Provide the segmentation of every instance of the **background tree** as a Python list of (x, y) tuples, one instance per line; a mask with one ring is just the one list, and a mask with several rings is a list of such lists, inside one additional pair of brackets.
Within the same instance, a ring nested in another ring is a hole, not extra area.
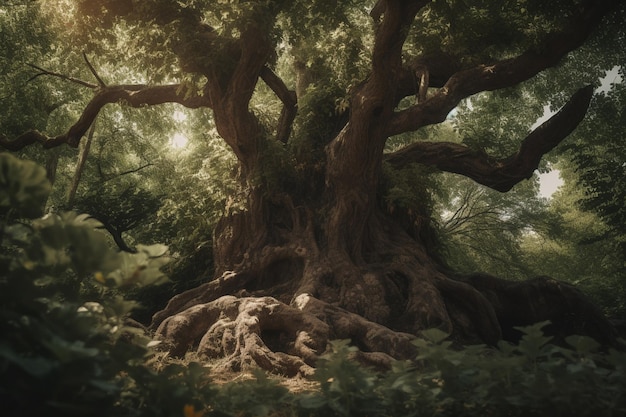
[(450, 194), (446, 199), (441, 200), (439, 207), (442, 216), (440, 233), (447, 249), (446, 261), (451, 268), (458, 271), (468, 273), (479, 270), (508, 279), (520, 279), (537, 274), (537, 270), (528, 267), (520, 244), (529, 230), (538, 229), (539, 234), (544, 232), (543, 227), (549, 215), (546, 202), (538, 196), (536, 182), (529, 182), (519, 185), (509, 193), (505, 194), (486, 189), (468, 180), (460, 179), (448, 176), (446, 184)]
[(573, 164), (568, 165), (562, 163), (558, 165), (564, 183), (551, 199), (547, 213), (539, 228), (530, 229), (520, 241), (524, 262), (532, 271), (541, 271), (557, 279), (572, 283), (586, 292), (604, 309), (607, 315), (619, 322), (625, 319), (624, 268), (624, 253), (620, 246), (619, 238), (615, 237), (620, 231), (613, 231), (611, 225), (603, 221), (595, 212), (584, 209), (582, 202), (586, 199), (585, 193), (586, 189), (579, 186), (578, 177)]
[[(623, 104), (626, 97), (626, 89), (623, 82), (615, 85), (605, 94), (600, 94), (596, 97), (589, 120), (576, 135), (576, 141), (569, 149), (579, 174), (578, 178), (580, 183), (588, 188), (587, 194), (581, 198), (584, 208), (595, 212), (604, 220), (608, 227), (604, 236), (612, 239), (622, 253), (626, 253), (626, 230), (623, 226), (626, 222), (626, 184), (625, 180), (626, 168), (626, 147), (623, 140), (614, 140), (614, 138), (623, 138), (624, 134), (620, 128), (623, 124), (626, 117)], [(624, 67), (621, 67), (622, 78), (624, 73)], [(596, 123), (599, 128), (595, 129)]]
[[(584, 117), (593, 93), (592, 83), (615, 62), (589, 67), (584, 77), (550, 85), (551, 77), (566, 57), (583, 67), (586, 41), (614, 43), (622, 37), (624, 9), (618, 1), (546, 2), (524, 0), (501, 2), (419, 1), (382, 0), (365, 8), (360, 2), (293, 1), (221, 2), (207, 1), (173, 2), (157, 0), (134, 2), (105, 0), (66, 2), (66, 10), (76, 15), (65, 34), (85, 47), (96, 68), (108, 69), (107, 76), (88, 86), (93, 92), (76, 123), (55, 137), (32, 130), (0, 142), (7, 149), (16, 150), (37, 142), (48, 148), (66, 144), (76, 147), (105, 105), (118, 102), (132, 109), (172, 102), (193, 109), (210, 109), (215, 129), (236, 157), (236, 187), (214, 232), (215, 279), (173, 298), (153, 319), (154, 329), (174, 354), (182, 354), (193, 344), (202, 355), (226, 357), (222, 365), (237, 369), (253, 363), (287, 374), (308, 371), (332, 338), (350, 338), (361, 350), (361, 359), (378, 364), (388, 363), (389, 357), (407, 357), (414, 350), (410, 340), (424, 328), (439, 327), (461, 341), (495, 342), (516, 326), (550, 318), (563, 332), (583, 331), (608, 342), (613, 332), (600, 313), (572, 287), (545, 278), (513, 284), (482, 273), (463, 277), (443, 266), (436, 253), (428, 198), (405, 199), (398, 205), (391, 192), (397, 185), (399, 171), (416, 165), (459, 174), (502, 193), (532, 175), (543, 157), (571, 133)], [(463, 100), (481, 93), (477, 101), (495, 99), (511, 111), (530, 102), (530, 116), (543, 107), (520, 86), (528, 80), (536, 91), (543, 82), (551, 103), (561, 109), (536, 129), (529, 132), (531, 116), (515, 119), (514, 125), (526, 125), (526, 131), (508, 131), (512, 124), (498, 121), (488, 136), (466, 135), (461, 143), (436, 140), (434, 128), (408, 139), (408, 144), (386, 153), (389, 138), (441, 123)], [(415, 175), (417, 196), (427, 196), (424, 175)]]

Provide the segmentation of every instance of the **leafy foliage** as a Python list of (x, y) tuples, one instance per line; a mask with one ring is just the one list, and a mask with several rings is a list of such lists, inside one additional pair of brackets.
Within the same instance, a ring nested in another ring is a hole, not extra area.
[[(482, 149), (492, 156), (499, 158), (504, 158), (517, 152), (521, 139), (529, 133), (531, 125), (542, 115), (543, 108), (538, 96), (528, 96), (521, 87), (517, 87), (498, 91), (479, 94), (463, 102), (453, 120), (455, 128), (463, 143), (474, 149)], [(519, 111), (519, 104), (522, 100), (524, 104), (524, 111)]]
[(612, 230), (595, 212), (586, 210), (579, 203), (585, 198), (585, 188), (580, 188), (578, 174), (574, 171), (575, 164), (562, 162), (557, 165), (564, 183), (552, 197), (540, 223), (522, 236), (520, 247), (524, 263), (537, 274), (544, 273), (556, 279), (571, 282), (592, 297), (604, 310), (609, 317), (620, 319), (626, 318), (626, 295), (623, 284), (624, 274), (624, 252), (620, 249), (618, 240), (611, 235), (619, 230)]
[(320, 390), (315, 392), (290, 393), (261, 374), (256, 374), (256, 380), (229, 384), (220, 391), (218, 399), (227, 394), (229, 402), (220, 402), (215, 409), (246, 416), (267, 415), (356, 416), (468, 416), (491, 415), (524, 416), (544, 415), (567, 416), (620, 415), (626, 410), (623, 376), (626, 371), (626, 357), (623, 352), (612, 350), (608, 353), (601, 353), (596, 342), (586, 337), (572, 336), (566, 339), (568, 346), (554, 346), (541, 330), (547, 323), (539, 324), (521, 329), (524, 335), (519, 345), (502, 344), (496, 349), (480, 345), (467, 347), (461, 350), (455, 349), (445, 333), (435, 329), (423, 332), (423, 337), (414, 342), (420, 354), (412, 361), (397, 361), (389, 372), (378, 373), (358, 365), (351, 359), (357, 349), (346, 340), (332, 342), (332, 351), (319, 362), (315, 377), (320, 383)]
[(536, 229), (540, 233), (544, 231), (545, 225), (550, 219), (550, 214), (547, 210), (546, 202), (537, 196), (537, 184), (533, 181), (520, 184), (506, 194), (495, 192), (463, 178), (456, 176), (444, 174), (441, 188), (447, 192), (438, 198), (437, 211), (441, 217), (439, 230), (447, 249), (446, 259), (450, 267), (465, 273), (478, 270), (483, 270), (510, 279), (519, 279), (533, 273), (525, 260), (520, 243), (527, 234)]
[(0, 216), (9, 219), (13, 213), (18, 213), (23, 217), (30, 218), (34, 218), (43, 214), (43, 210), (50, 191), (50, 185), (46, 178), (45, 170), (32, 161), (20, 161), (8, 153), (0, 153)]
[[(32, 2), (28, 4), (9, 6), (0, 6), (0, 63), (0, 70), (3, 76), (0, 82), (0, 101), (5, 109), (0, 116), (0, 125), (3, 129), (3, 133), (12, 134), (21, 134), (25, 128), (44, 128), (47, 116), (56, 104), (53, 100), (34, 100), (41, 92), (50, 88), (39, 83), (28, 83), (29, 78), (33, 75), (26, 69), (24, 64), (33, 62), (51, 50), (54, 38), (53, 33), (40, 23), (43, 17), (39, 4)], [(25, 96), (32, 100), (15, 100)]]
[(626, 87), (621, 83), (614, 86), (606, 95), (602, 94), (597, 97), (593, 107), (591, 116), (594, 121), (599, 123), (602, 129), (592, 128), (590, 122), (583, 125), (581, 131), (577, 133), (579, 140), (576, 146), (572, 147), (572, 152), (579, 171), (580, 182), (587, 187), (587, 195), (582, 199), (584, 208), (596, 212), (610, 228), (607, 235), (615, 237), (621, 249), (626, 252), (626, 233), (623, 228), (626, 223), (626, 163), (626, 146), (623, 140), (615, 140), (623, 136), (621, 127), (626, 119), (623, 103), (626, 98)]
[[(529, 48), (546, 29), (557, 27), (562, 24), (563, 14), (559, 14), (559, 9), (563, 5), (553, 1), (548, 6), (544, 2), (529, 0), (518, 0), (511, 2), (510, 7), (502, 7), (502, 3), (496, 3), (485, 0), (470, 3), (458, 0), (434, 1), (431, 6), (425, 9), (420, 17), (423, 24), (413, 28), (409, 38), (411, 49), (424, 53), (429, 53), (440, 50), (452, 56), (462, 56), (485, 60), (506, 58), (514, 51)], [(442, 40), (441, 33), (446, 33)]]
[[(137, 304), (124, 298), (123, 289), (162, 282), (166, 278), (160, 270), (168, 261), (167, 248), (161, 245), (139, 246), (138, 254), (122, 254), (112, 249), (106, 236), (94, 229), (98, 224), (85, 216), (67, 213), (59, 215), (51, 214), (28, 223), (5, 222), (1, 223), (0, 288), (1, 316), (0, 371), (3, 381), (12, 381), (0, 387), (0, 395), (4, 415), (15, 416), (42, 414), (85, 415), (172, 415), (167, 404), (176, 404), (177, 411), (193, 398), (185, 388), (185, 379), (193, 377), (193, 367), (181, 369), (168, 368), (159, 375), (144, 363), (152, 354), (149, 345), (150, 340), (141, 328), (129, 325), (125, 318)], [(38, 198), (50, 189), (41, 167), (34, 168), (31, 163), (3, 154), (3, 173), (9, 184), (20, 185), (8, 190), (3, 183), (2, 192), (17, 190), (16, 195), (31, 193)], [(166, 388), (170, 395), (157, 404), (145, 404), (147, 380), (164, 388), (175, 374), (180, 396)], [(12, 206), (13, 218), (32, 217), (32, 207)], [(20, 177), (26, 170), (35, 171), (39, 175)]]

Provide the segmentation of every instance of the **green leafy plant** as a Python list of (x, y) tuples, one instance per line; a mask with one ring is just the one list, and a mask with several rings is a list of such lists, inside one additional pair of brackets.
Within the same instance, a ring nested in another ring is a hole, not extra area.
[(51, 189), (50, 184), (46, 179), (46, 173), (43, 169), (33, 162), (29, 161), (21, 161), (7, 153), (0, 153), (0, 216), (8, 217), (15, 213), (19, 213), (22, 217), (29, 218), (36, 218), (43, 214), (43, 208)]
[(314, 409), (322, 415), (431, 416), (578, 416), (623, 415), (626, 411), (626, 384), (624, 379), (626, 367), (626, 353), (612, 349), (604, 352), (597, 342), (587, 337), (573, 335), (566, 338), (563, 346), (553, 344), (542, 330), (548, 323), (544, 322), (519, 329), (524, 335), (518, 345), (501, 342), (497, 348), (480, 345), (470, 346), (460, 349), (447, 339), (447, 334), (437, 329), (426, 330), (414, 343), (419, 352), (414, 361), (396, 361), (389, 372), (376, 374), (358, 366), (347, 358), (355, 349), (343, 341), (333, 343), (334, 353), (320, 361), (315, 377), (321, 382), (320, 394), (302, 396), (299, 404), (305, 409)]
[[(40, 210), (50, 188), (43, 169), (28, 161), (22, 161), (10, 155), (1, 154), (0, 169), (2, 173), (1, 203), (6, 217), (0, 227), (1, 244), (0, 261), (0, 329), (0, 373), (3, 383), (0, 387), (0, 400), (3, 415), (14, 416), (47, 415), (53, 414), (106, 416), (117, 415), (172, 415), (173, 406), (179, 414), (194, 398), (192, 387), (201, 385), (197, 369), (192, 366), (177, 369), (173, 363), (158, 373), (146, 363), (151, 354), (151, 339), (144, 330), (129, 323), (126, 318), (137, 303), (124, 298), (124, 289), (163, 282), (167, 279), (159, 269), (168, 262), (167, 249), (164, 245), (138, 246), (138, 254), (120, 253), (114, 250), (105, 234), (95, 228), (100, 224), (85, 216), (73, 213), (53, 214), (28, 222), (16, 220), (35, 217), (35, 206)], [(156, 396), (159, 390), (170, 392), (167, 396)]]
[[(290, 415), (294, 410), (294, 396), (286, 387), (279, 385), (276, 379), (270, 379), (262, 370), (255, 370), (253, 373), (254, 379), (243, 382), (232, 382), (220, 387), (212, 405), (213, 408), (226, 415), (232, 415), (250, 417), (260, 417), (270, 415)], [(279, 413), (280, 410), (285, 414)]]
[(321, 385), (321, 393), (324, 399), (325, 407), (331, 411), (333, 415), (342, 416), (359, 415), (366, 412), (378, 412), (382, 406), (375, 395), (378, 379), (375, 373), (359, 366), (349, 359), (351, 354), (357, 351), (356, 347), (350, 346), (348, 340), (338, 340), (331, 343), (331, 353), (325, 356), (319, 361), (316, 376)]

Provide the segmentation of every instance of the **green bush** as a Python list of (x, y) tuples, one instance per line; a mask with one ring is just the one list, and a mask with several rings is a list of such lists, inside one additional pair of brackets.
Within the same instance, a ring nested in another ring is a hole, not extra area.
[(43, 169), (28, 161), (21, 161), (8, 154), (0, 154), (0, 377), (0, 405), (2, 416), (70, 415), (93, 416), (167, 416), (182, 415), (185, 406), (207, 402), (206, 375), (198, 370), (199, 365), (182, 367), (171, 363), (158, 373), (146, 363), (153, 353), (150, 348), (151, 340), (142, 329), (128, 325), (125, 318), (137, 304), (124, 298), (124, 291), (135, 287), (160, 283), (167, 279), (159, 270), (168, 260), (166, 247), (162, 245), (138, 246), (138, 254), (121, 253), (114, 250), (105, 234), (95, 229), (100, 225), (85, 216), (72, 213), (52, 214), (30, 221), (25, 220), (40, 215), (50, 189)]
[(414, 340), (420, 354), (412, 361), (397, 361), (389, 372), (378, 373), (358, 365), (350, 357), (356, 350), (347, 340), (331, 342), (332, 352), (319, 361), (315, 376), (321, 385), (318, 391), (293, 394), (261, 375), (256, 381), (232, 383), (220, 389), (217, 407), (221, 412), (239, 416), (374, 416), (387, 417), (456, 416), (568, 416), (573, 417), (596, 416), (626, 416), (626, 353), (616, 350), (602, 351), (598, 343), (588, 337), (572, 336), (566, 339), (569, 346), (555, 346), (541, 329), (548, 323), (539, 323), (522, 329), (524, 335), (518, 346), (502, 342), (498, 348), (479, 345), (458, 349), (453, 347), (446, 334), (436, 329), (423, 332), (423, 338)]

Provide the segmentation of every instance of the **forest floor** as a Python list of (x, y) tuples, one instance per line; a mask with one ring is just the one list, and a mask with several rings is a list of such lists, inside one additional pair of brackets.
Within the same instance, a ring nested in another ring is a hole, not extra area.
[[(165, 352), (158, 352), (148, 363), (158, 371), (168, 364), (173, 363), (185, 366), (192, 362), (201, 363), (206, 369), (212, 383), (219, 386), (231, 383), (244, 382), (254, 380), (257, 378), (252, 370), (238, 371), (226, 371), (222, 368), (214, 367), (214, 364), (203, 359), (193, 352), (187, 353), (184, 358), (172, 358)], [(319, 382), (310, 377), (299, 376), (293, 377), (282, 376), (278, 374), (270, 373), (263, 371), (269, 380), (273, 381), (286, 388), (293, 393), (298, 393), (319, 391), (320, 387)]]

